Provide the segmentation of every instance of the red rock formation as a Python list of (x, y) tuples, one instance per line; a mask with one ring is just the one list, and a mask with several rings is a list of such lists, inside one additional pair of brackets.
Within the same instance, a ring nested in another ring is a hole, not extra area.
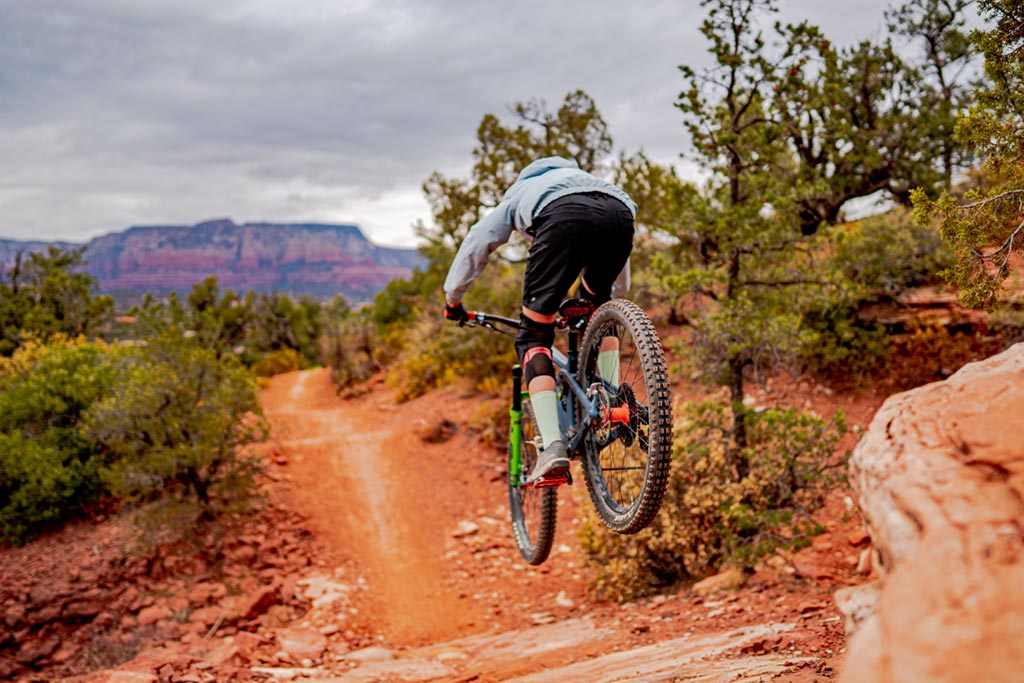
[[(136, 227), (95, 238), (86, 245), (87, 271), (96, 278), (99, 290), (130, 300), (148, 292), (160, 295), (175, 290), (183, 294), (208, 276), (217, 276), (220, 286), (238, 291), (305, 293), (323, 298), (342, 293), (352, 301), (366, 301), (394, 279), (406, 277), (421, 260), (415, 250), (380, 247), (367, 240), (359, 228), (353, 225), (293, 224), (258, 223), (238, 225), (229, 220), (215, 220), (189, 227), (181, 226)], [(7, 268), (18, 251), (43, 251), (47, 243), (0, 241), (0, 265)], [(75, 246), (61, 243), (62, 249)]]
[(946, 380), (890, 397), (879, 411), (851, 459), (852, 482), (878, 554), (881, 581), (877, 609), (860, 622), (850, 639), (843, 679), (844, 683), (884, 683), (888, 681), (1021, 681), (1024, 672), (1024, 536), (1024, 343), (983, 362), (969, 364)]

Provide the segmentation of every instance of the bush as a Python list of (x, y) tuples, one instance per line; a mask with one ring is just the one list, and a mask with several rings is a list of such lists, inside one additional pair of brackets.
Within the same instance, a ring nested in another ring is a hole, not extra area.
[(890, 356), (890, 336), (883, 325), (864, 323), (856, 319), (856, 309), (852, 306), (844, 306), (837, 309), (810, 311), (804, 318), (804, 327), (813, 333), (802, 347), (800, 353), (804, 370), (818, 377), (826, 378), (831, 384), (842, 387), (856, 387), (866, 379), (884, 371)]
[[(411, 399), (461, 378), (469, 378), (477, 389), (490, 392), (505, 386), (509, 376), (509, 369), (516, 361), (512, 336), (481, 329), (464, 329), (442, 318), (443, 303), (440, 297), (424, 300), (417, 316), (404, 324), (396, 338), (401, 340), (401, 350), (389, 372), (388, 383), (398, 388), (400, 399)], [(522, 264), (513, 265), (493, 260), (488, 269), (474, 284), (467, 296), (466, 304), (468, 309), (517, 318), (522, 302)]]
[(922, 319), (908, 326), (907, 332), (891, 337), (891, 357), (899, 362), (893, 362), (884, 378), (893, 391), (907, 390), (928, 383), (945, 379), (968, 362), (980, 360), (1000, 351), (1001, 344), (997, 337), (984, 337), (971, 333), (955, 332), (935, 320)]
[(890, 357), (890, 336), (883, 325), (857, 321), (857, 310), (863, 303), (890, 300), (909, 288), (937, 281), (939, 270), (949, 265), (950, 256), (936, 230), (915, 225), (907, 209), (898, 208), (886, 213), (836, 227), (830, 237), (830, 252), (821, 270), (833, 273), (837, 285), (828, 297), (804, 314), (804, 328), (811, 333), (798, 352), (807, 370), (840, 385), (852, 385), (871, 375), (884, 371)]
[(297, 350), (289, 348), (285, 348), (264, 354), (253, 366), (253, 370), (258, 377), (272, 377), (276, 375), (299, 370), (302, 358)]
[(99, 472), (104, 463), (102, 449), (79, 433), (78, 427), (84, 413), (112, 392), (116, 371), (113, 359), (120, 351), (100, 343), (58, 340), (48, 346), (30, 341), (0, 366), (0, 530), (5, 538), (18, 544), (27, 540), (33, 531), (47, 524), (67, 519), (83, 506), (96, 501), (103, 493)]
[(917, 225), (908, 210), (899, 208), (891, 211), (837, 227), (831, 241), (833, 252), (829, 260), (831, 266), (839, 270), (846, 282), (845, 287), (856, 289), (862, 298), (882, 296), (896, 296), (909, 287), (936, 282), (939, 272), (951, 263), (951, 256), (937, 230)]
[(369, 317), (364, 311), (350, 316), (333, 326), (324, 337), (322, 355), (331, 369), (333, 382), (340, 389), (346, 388), (366, 380), (381, 370), (386, 362), (390, 361), (398, 351), (396, 338), (397, 328), (382, 330)]
[(119, 498), (131, 501), (150, 501), (169, 494), (192, 504), (198, 517), (208, 518), (248, 502), (255, 490), (256, 460), (245, 455), (243, 447), (266, 438), (266, 427), (260, 413), (257, 387), (251, 374), (233, 357), (218, 358), (215, 352), (169, 332), (139, 348), (121, 365), (117, 382), (110, 396), (92, 406), (83, 418), (82, 433), (105, 449), (111, 462), (102, 475), (106, 484)]
[(399, 400), (408, 400), (421, 395), (432, 389), (444, 386), (462, 378), (469, 379), (476, 388), (490, 392), (498, 388), (509, 376), (509, 370), (517, 360), (510, 337), (491, 333), (485, 330), (470, 330), (458, 328), (446, 321), (429, 319), (410, 326), (406, 333), (407, 350), (400, 356), (389, 373), (389, 384), (398, 388)]
[(677, 429), (673, 468), (662, 510), (650, 527), (635, 536), (624, 538), (609, 531), (589, 506), (585, 506), (580, 534), (587, 561), (597, 574), (591, 590), (601, 598), (626, 601), (711, 573), (722, 565), (750, 566), (759, 558), (780, 549), (799, 547), (821, 530), (810, 514), (820, 507), (829, 488), (839, 480), (845, 459), (833, 456), (838, 440), (846, 430), (841, 412), (830, 422), (797, 410), (777, 407), (747, 413), (749, 446), (742, 452), (749, 465), (749, 473), (741, 480), (728, 456), (730, 413), (722, 399), (687, 404)]

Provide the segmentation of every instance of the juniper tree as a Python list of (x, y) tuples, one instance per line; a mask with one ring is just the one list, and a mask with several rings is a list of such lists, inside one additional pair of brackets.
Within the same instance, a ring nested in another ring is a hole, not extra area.
[(955, 251), (956, 264), (944, 273), (951, 282), (961, 288), (963, 302), (972, 307), (992, 307), (999, 300), (1004, 282), (1024, 241), (1024, 86), (1024, 0), (979, 0), (980, 13), (989, 23), (987, 28), (975, 31), (971, 37), (984, 59), (985, 82), (975, 90), (973, 104), (957, 123), (956, 136), (982, 160), (980, 183), (959, 196), (949, 191), (932, 203), (924, 191), (916, 191), (914, 199), (916, 216), (925, 224), (936, 218), (943, 235)]

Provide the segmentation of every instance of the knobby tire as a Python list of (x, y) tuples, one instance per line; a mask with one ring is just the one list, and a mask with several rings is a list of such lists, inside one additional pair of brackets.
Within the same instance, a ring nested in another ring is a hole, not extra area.
[[(519, 551), (524, 560), (531, 565), (541, 565), (550, 554), (555, 534), (557, 503), (557, 488), (540, 489), (529, 487), (521, 483), (517, 485), (509, 478), (509, 496), (513, 533)], [(539, 429), (532, 406), (528, 399), (524, 398), (522, 408), (521, 468), (524, 474), (531, 472), (537, 461), (539, 453)], [(510, 438), (508, 449), (510, 474), (512, 465), (513, 445)]]
[(629, 301), (617, 299), (606, 303), (596, 310), (588, 324), (582, 345), (579, 372), (580, 384), (585, 387), (601, 380), (597, 359), (602, 341), (606, 336), (617, 336), (620, 344), (619, 368), (620, 380), (617, 393), (608, 392), (610, 405), (631, 405), (631, 421), (603, 431), (593, 429), (584, 442), (584, 476), (591, 499), (603, 521), (611, 530), (623, 534), (635, 534), (648, 526), (658, 513), (668, 484), (672, 450), (673, 424), (670, 390), (662, 346), (655, 329), (642, 309)]

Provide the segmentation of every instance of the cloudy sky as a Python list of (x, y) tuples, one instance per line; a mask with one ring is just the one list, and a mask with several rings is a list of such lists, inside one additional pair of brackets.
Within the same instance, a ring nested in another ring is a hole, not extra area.
[[(207, 219), (346, 222), (359, 224), (378, 244), (413, 245), (412, 222), (430, 217), (419, 187), (432, 171), (467, 178), (477, 124), (486, 112), (505, 116), (510, 104), (538, 97), (554, 107), (570, 91), (581, 87), (596, 100), (619, 150), (645, 149), (655, 160), (676, 165), (686, 175), (686, 139), (674, 101), (683, 84), (676, 66), (707, 64), (706, 43), (697, 30), (703, 13), (698, 0), (517, 0), (511, 3), (474, 0), (0, 0), (0, 238), (79, 240), (141, 224), (191, 224)], [(841, 45), (883, 35), (886, 0), (779, 0), (783, 21), (810, 19)]]

